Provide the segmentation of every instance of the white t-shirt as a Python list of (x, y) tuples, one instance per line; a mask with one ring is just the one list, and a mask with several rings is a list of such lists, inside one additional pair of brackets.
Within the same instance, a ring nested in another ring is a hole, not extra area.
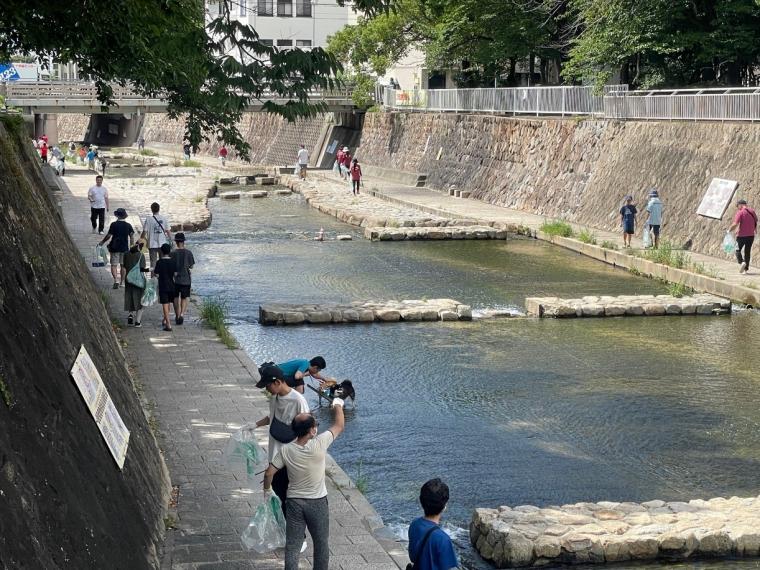
[(286, 466), (289, 482), (287, 493), (287, 498), (319, 499), (328, 495), (325, 483), (325, 467), (327, 450), (334, 440), (333, 432), (325, 431), (310, 440), (303, 446), (293, 442), (283, 446), (271, 462), (278, 470)]
[[(310, 413), (310, 408), (304, 396), (292, 388), (286, 396), (278, 396), (270, 398), (270, 414), (269, 412), (270, 423), (275, 417), (284, 423), (290, 425), (295, 416), (301, 413)], [(270, 462), (285, 444), (272, 437), (270, 432), (268, 448), (268, 458)]]
[(309, 157), (308, 153), (306, 149), (303, 148), (298, 151), (298, 161), (300, 165), (307, 165), (308, 163)]
[(108, 196), (108, 192), (106, 187), (102, 186), (92, 186), (88, 192), (88, 199), (91, 200), (91, 208), (96, 209), (106, 209), (106, 199)]
[[(153, 249), (160, 248), (165, 243), (167, 243), (167, 238), (164, 233), (164, 230), (169, 230), (169, 225), (167, 220), (160, 214), (155, 214), (155, 220), (153, 215), (148, 215), (145, 220), (143, 227), (148, 240), (148, 247)], [(163, 226), (163, 231), (162, 229), (158, 222)]]

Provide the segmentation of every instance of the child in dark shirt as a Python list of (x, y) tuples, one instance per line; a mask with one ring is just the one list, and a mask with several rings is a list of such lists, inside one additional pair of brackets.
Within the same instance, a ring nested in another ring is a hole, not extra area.
[(161, 247), (161, 257), (156, 263), (154, 270), (154, 275), (158, 277), (158, 281), (159, 301), (162, 305), (163, 317), (163, 331), (172, 331), (169, 313), (170, 307), (173, 303), (176, 293), (174, 278), (176, 271), (176, 263), (171, 257), (171, 246), (165, 243)]
[(637, 213), (637, 209), (635, 205), (633, 205), (633, 198), (630, 194), (625, 197), (625, 203), (620, 211), (621, 219), (621, 224), (623, 227), (623, 235), (624, 247), (631, 248), (631, 239), (635, 231), (635, 220)]

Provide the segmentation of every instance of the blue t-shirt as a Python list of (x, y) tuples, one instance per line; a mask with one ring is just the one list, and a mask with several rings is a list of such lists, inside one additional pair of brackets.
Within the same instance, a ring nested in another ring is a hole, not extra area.
[(635, 215), (637, 214), (637, 210), (635, 205), (625, 205), (621, 208), (620, 212), (623, 219), (623, 223), (627, 226), (633, 226), (635, 219)]
[(286, 379), (290, 378), (294, 378), (296, 372), (299, 371), (304, 373), (308, 370), (309, 366), (309, 361), (305, 359), (293, 359), (277, 365), (282, 371)]
[(411, 560), (415, 555), (414, 566), (415, 570), (449, 570), (453, 568), (458, 568), (458, 561), (450, 537), (440, 528), (433, 530), (422, 552), (418, 552), (424, 538), (429, 529), (438, 525), (420, 516), (411, 523), (408, 533), (409, 543), (408, 549)]

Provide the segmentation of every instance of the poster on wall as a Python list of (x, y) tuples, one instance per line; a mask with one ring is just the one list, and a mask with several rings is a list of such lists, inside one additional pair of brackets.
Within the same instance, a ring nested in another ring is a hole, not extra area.
[(85, 347), (82, 345), (70, 373), (98, 427), (104, 440), (119, 468), (123, 470), (130, 433), (123, 422), (105, 386), (99, 373)]
[(717, 178), (713, 178), (697, 210), (697, 215), (721, 220), (738, 186), (738, 181)]

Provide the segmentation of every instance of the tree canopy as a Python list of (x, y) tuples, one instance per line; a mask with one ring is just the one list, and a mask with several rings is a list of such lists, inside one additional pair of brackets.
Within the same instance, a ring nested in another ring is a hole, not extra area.
[[(298, 49), (282, 50), (261, 43), (254, 29), (235, 20), (231, 15), (234, 0), (219, 0), (217, 16), (209, 17), (202, 0), (123, 0), (106, 4), (85, 0), (74, 4), (36, 0), (4, 0), (0, 16), (0, 60), (16, 55), (34, 54), (44, 60), (50, 56), (60, 63), (75, 62), (82, 73), (96, 81), (101, 101), (112, 104), (110, 83), (129, 84), (137, 91), (148, 96), (160, 95), (167, 99), (170, 117), (186, 117), (186, 138), (195, 147), (211, 137), (218, 137), (232, 146), (245, 158), (249, 147), (235, 126), (249, 103), (272, 93), (290, 100), (282, 105), (266, 100), (265, 109), (291, 119), (311, 115), (321, 110), (319, 106), (308, 103), (307, 94), (311, 88), (332, 88), (341, 65), (333, 55), (319, 48), (303, 51)], [(356, 7), (371, 17), (386, 10), (385, 0), (357, 0)]]

